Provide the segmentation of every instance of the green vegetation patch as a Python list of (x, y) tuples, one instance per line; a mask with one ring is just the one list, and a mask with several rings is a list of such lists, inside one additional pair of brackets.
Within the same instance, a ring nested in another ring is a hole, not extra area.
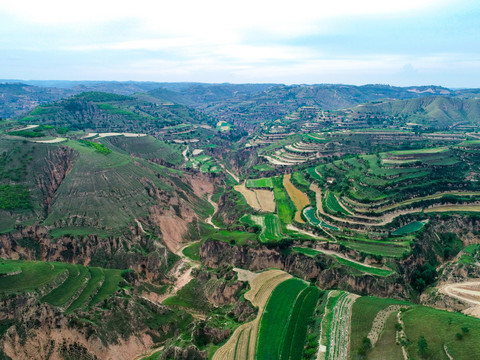
[(123, 279), (122, 274), (123, 270), (109, 269), (103, 269), (104, 274), (105, 278), (103, 284), (95, 295), (88, 306), (92, 306), (106, 299), (119, 289), (119, 284)]
[(89, 275), (88, 269), (86, 267), (78, 265), (73, 265), (68, 267), (69, 276), (63, 283), (41, 299), (42, 302), (46, 302), (54, 306), (61, 306), (65, 304), (84, 284), (86, 279), (87, 274)]
[(393, 231), (391, 234), (396, 236), (399, 235), (404, 235), (410, 233), (415, 232), (423, 228), (425, 224), (425, 223), (421, 221), (414, 221)]
[(3, 266), (9, 269), (13, 266), (19, 267), (21, 269), (21, 273), (14, 275), (0, 277), (0, 292), (9, 293), (14, 293), (32, 291), (50, 283), (67, 270), (67, 265), (60, 263), (51, 263), (36, 261), (4, 260), (0, 263), (0, 272)]
[(274, 214), (267, 214), (265, 215), (246, 215), (240, 219), (241, 221), (252, 227), (259, 227), (260, 231), (259, 238), (261, 242), (276, 241), (280, 240), (283, 235), (281, 224), (278, 215)]
[(30, 193), (27, 187), (23, 185), (13, 185), (7, 184), (5, 185), (0, 185), (0, 209), (6, 210), (27, 209), (32, 208), (30, 197)]
[(334, 213), (338, 213), (346, 215), (350, 215), (350, 213), (343, 208), (339, 203), (334, 193), (329, 191), (326, 195), (325, 200), (325, 207), (329, 209)]
[[(406, 337), (412, 341), (406, 348), (411, 358), (447, 359), (444, 349), (445, 345), (448, 349), (448, 351), (454, 359), (469, 359), (480, 353), (480, 341), (478, 341), (480, 334), (480, 319), (464, 315), (460, 313), (454, 313), (421, 306), (416, 306), (404, 312), (403, 317), (405, 328)], [(426, 342), (426, 348), (421, 349), (419, 342), (420, 337), (424, 337)]]
[(292, 211), (293, 204), (291, 204), (290, 200), (283, 186), (283, 176), (274, 177), (272, 181), (275, 200), (277, 208), (277, 212), (280, 219), (283, 224), (291, 224), (294, 213), (293, 209)]
[(352, 306), (351, 331), (351, 354), (357, 354), (362, 349), (364, 337), (366, 338), (371, 329), (373, 321), (378, 312), (391, 305), (405, 305), (405, 307), (412, 305), (408, 302), (392, 299), (387, 299), (372, 297), (359, 297)]
[(248, 179), (246, 182), (246, 187), (249, 188), (273, 188), (272, 178), (261, 178), (259, 179)]
[(81, 143), (88, 147), (90, 147), (94, 148), (96, 152), (106, 155), (110, 154), (112, 152), (109, 148), (105, 147), (105, 145), (89, 141), (85, 140), (79, 140)]
[(253, 165), (253, 169), (263, 172), (268, 171), (273, 171), (274, 169), (273, 167), (267, 164), (258, 164), (254, 166)]
[(338, 262), (342, 264), (358, 270), (362, 272), (377, 276), (388, 276), (392, 274), (393, 272), (389, 270), (377, 268), (370, 267), (354, 262), (348, 260), (341, 257), (335, 256)]
[(66, 312), (70, 312), (78, 308), (82, 308), (87, 305), (93, 297), (98, 291), (102, 285), (104, 281), (105, 277), (103, 269), (94, 267), (88, 269), (90, 274), (90, 277), (85, 287), (81, 293), (71, 304), (68, 308)]
[(202, 242), (197, 242), (190, 245), (183, 249), (182, 253), (186, 256), (193, 260), (198, 261), (200, 261), (200, 255), (199, 253)]
[[(303, 345), (305, 341), (305, 334), (306, 330), (303, 324), (312, 313), (319, 296), (319, 291), (309, 290), (302, 296), (302, 292), (309, 288), (306, 282), (293, 278), (285, 281), (278, 285), (272, 293), (267, 304), (261, 319), (258, 337), (257, 350), (256, 355), (258, 360), (271, 359), (279, 359), (286, 358), (299, 359), (302, 357), (289, 357), (289, 354), (296, 354), (303, 349)], [(282, 319), (280, 323), (278, 319)], [(294, 349), (297, 347), (301, 349)]]

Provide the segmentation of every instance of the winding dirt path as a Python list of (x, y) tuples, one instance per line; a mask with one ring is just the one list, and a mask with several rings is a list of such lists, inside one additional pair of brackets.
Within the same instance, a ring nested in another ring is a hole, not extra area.
[(212, 221), (213, 216), (215, 215), (218, 210), (218, 205), (212, 199), (212, 194), (209, 194), (207, 199), (210, 204), (214, 207), (214, 212), (204, 221), (216, 229), (219, 229), (219, 227), (215, 225)]
[(188, 144), (186, 148), (183, 152), (182, 150), (182, 154), (184, 158), (185, 162), (188, 162), (189, 158), (188, 160), (187, 153), (189, 149), (189, 148)]
[(448, 296), (456, 299), (471, 306), (463, 311), (463, 313), (471, 315), (480, 318), (480, 279), (473, 280), (464, 282), (447, 284), (439, 287), (439, 291), (444, 294)]

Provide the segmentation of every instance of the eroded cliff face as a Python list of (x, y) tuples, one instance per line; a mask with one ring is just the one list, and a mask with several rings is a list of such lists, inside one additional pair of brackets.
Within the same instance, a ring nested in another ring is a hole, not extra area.
[(407, 298), (409, 294), (402, 277), (394, 277), (376, 278), (370, 275), (355, 276), (346, 272), (340, 268), (328, 268), (320, 261), (301, 254), (293, 254), (285, 255), (276, 249), (269, 249), (263, 246), (254, 248), (246, 246), (231, 246), (226, 243), (218, 241), (205, 241), (200, 250), (200, 255), (204, 264), (209, 267), (226, 267), (235, 266), (253, 271), (257, 271), (269, 268), (279, 268), (305, 280), (315, 282), (321, 289), (330, 289), (334, 288), (343, 289), (356, 293), (398, 298)]
[(52, 200), (57, 190), (65, 178), (73, 168), (75, 159), (77, 154), (74, 150), (68, 147), (59, 147), (57, 148), (53, 148), (49, 150), (43, 164), (42, 171), (38, 172), (35, 177), (35, 180), (43, 195), (44, 199), (42, 203), (46, 215), (48, 214)]
[[(132, 226), (130, 234), (124, 234), (120, 236), (102, 238), (94, 234), (79, 238), (66, 236), (55, 239), (51, 238), (46, 227), (37, 225), (26, 227), (14, 232), (0, 235), (0, 257), (12, 259), (25, 259), (51, 261), (59, 261), (87, 265), (107, 267), (122, 269), (131, 268), (148, 280), (160, 281), (165, 279), (165, 275), (178, 258), (169, 251), (162, 243), (160, 239), (147, 234), (143, 234), (139, 227)], [(146, 249), (148, 253), (140, 253), (134, 250), (139, 247)]]
[[(98, 327), (93, 327), (87, 323), (81, 324), (73, 316), (59, 312), (46, 304), (40, 304), (33, 294), (28, 294), (3, 301), (0, 307), (0, 319), (4, 324), (8, 320), (10, 325), (0, 343), (0, 349), (8, 356), (13, 359), (23, 360), (38, 359), (49, 359), (62, 360), (66, 358), (71, 359), (91, 360), (95, 359), (130, 360), (151, 348), (154, 342), (151, 337), (161, 338), (172, 334), (177, 330), (174, 322), (166, 323), (155, 329), (148, 329), (141, 321), (138, 315), (139, 308), (137, 300), (122, 301), (118, 303), (110, 303), (109, 308), (102, 311), (102, 320)], [(120, 313), (128, 322), (116, 325)], [(157, 312), (169, 311), (159, 306)]]

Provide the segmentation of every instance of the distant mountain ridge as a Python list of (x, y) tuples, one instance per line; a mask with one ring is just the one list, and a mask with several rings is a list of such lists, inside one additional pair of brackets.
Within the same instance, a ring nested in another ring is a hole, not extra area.
[(369, 103), (356, 106), (353, 110), (359, 114), (364, 113), (376, 114), (383, 116), (402, 116), (409, 122), (432, 126), (439, 128), (445, 128), (454, 126), (461, 123), (474, 124), (480, 123), (480, 99), (465, 99), (439, 96), (431, 96), (429, 97), (404, 100), (390, 101), (386, 101), (379, 103)]

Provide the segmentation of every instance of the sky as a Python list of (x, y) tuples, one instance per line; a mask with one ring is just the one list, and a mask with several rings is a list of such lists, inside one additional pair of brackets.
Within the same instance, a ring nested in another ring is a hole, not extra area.
[(413, 85), (440, 85), (448, 87), (480, 87), (480, 1), (476, 0), (328, 0), (246, 0), (240, 1), (218, 0), (159, 0), (155, 1), (137, 0), (85, 0), (81, 1), (49, 0), (0, 0), (0, 78), (32, 80), (126, 80), (171, 82), (252, 83), (316, 84), (321, 83)]

